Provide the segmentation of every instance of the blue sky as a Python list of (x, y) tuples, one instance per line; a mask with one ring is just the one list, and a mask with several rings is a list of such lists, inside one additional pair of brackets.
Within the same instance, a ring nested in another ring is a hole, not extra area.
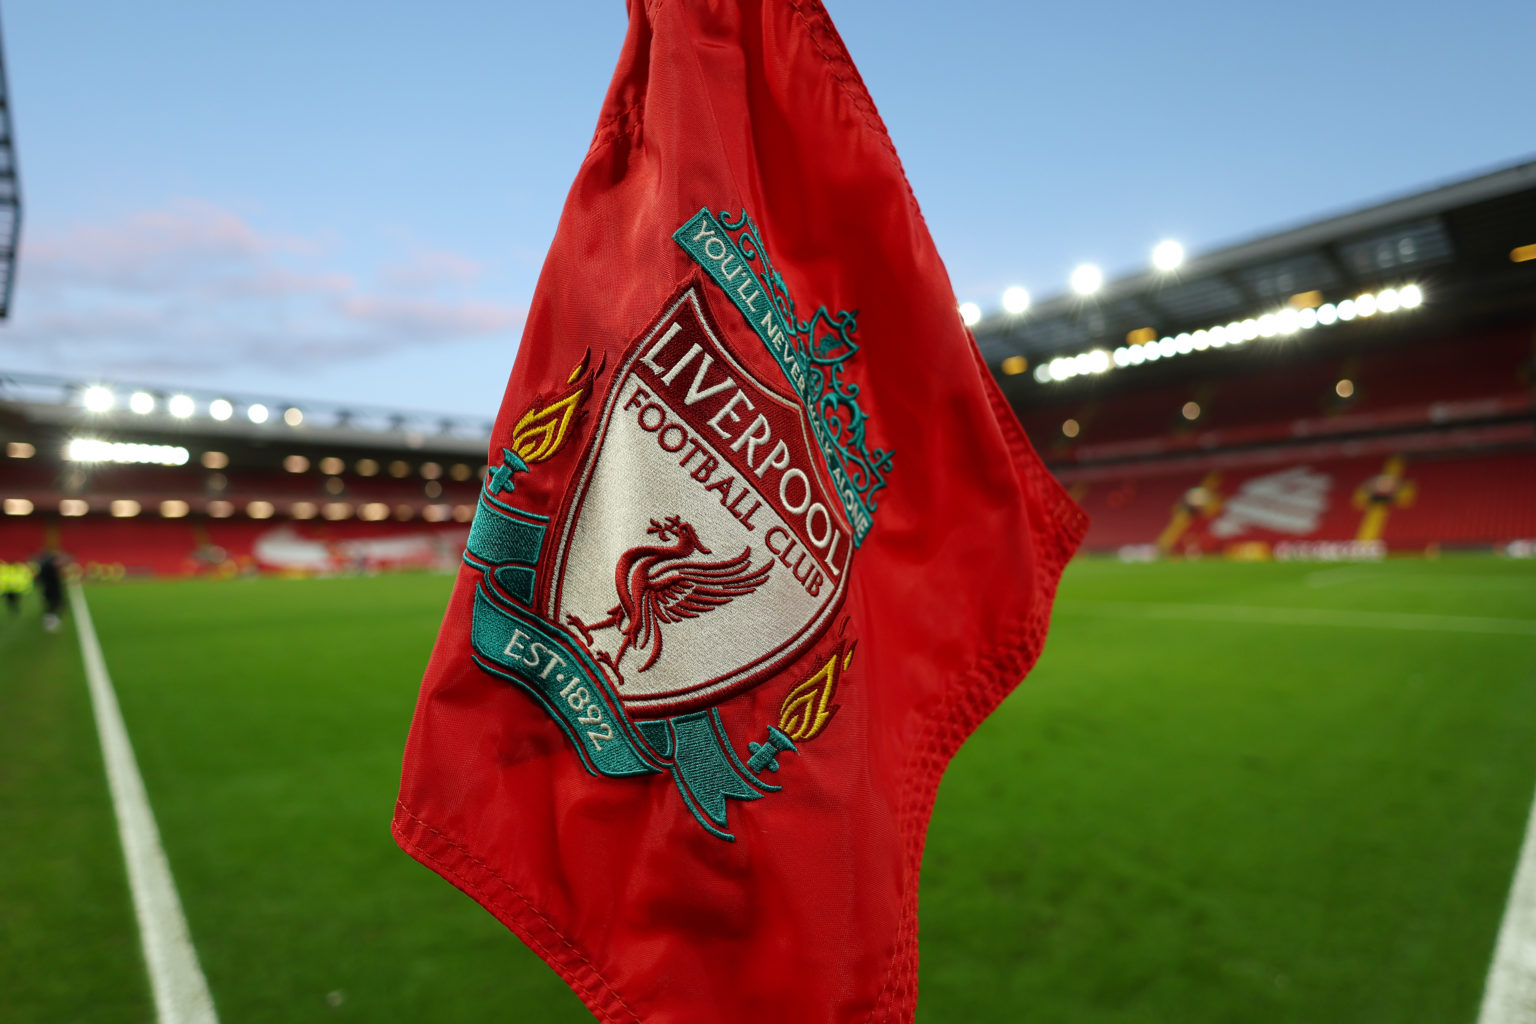
[[(100, 4), (10, 0), (2, 14), (26, 216), (13, 319), (0, 328), (0, 368), (490, 415), (499, 401), (544, 250), (588, 141), (626, 26), (620, 0), (553, 3), (260, 2)], [(1113, 273), (1138, 269), (1161, 237), (1203, 249), (1536, 154), (1528, 97), (1536, 5), (1531, 0), (1121, 3), (1050, 4), (828, 0), (828, 5), (888, 124), (960, 297), (992, 308), (1005, 285), (1022, 283), (1038, 298), (1060, 291), (1072, 266), (1086, 259)]]

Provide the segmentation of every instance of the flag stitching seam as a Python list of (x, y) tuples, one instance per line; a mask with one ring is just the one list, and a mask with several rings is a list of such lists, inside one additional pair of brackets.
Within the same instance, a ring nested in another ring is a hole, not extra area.
[[(397, 801), (397, 807), (418, 825), (434, 835), (484, 871), (513, 894), (530, 913), (539, 919), (592, 974), (602, 986), (604, 990), (616, 1000), (637, 1024), (642, 1020), (595, 965), (572, 941), (566, 934), (547, 917), (518, 889), (488, 864), (476, 856), (471, 850), (418, 816), (402, 802)], [(548, 960), (553, 953), (545, 944), (533, 939)], [(445, 865), (445, 869), (456, 875), (459, 880), (474, 888), (480, 888)], [(421, 849), (414, 841), (411, 846)]]
[[(817, 52), (827, 64), (831, 75), (859, 111), (866, 125), (882, 143), (890, 154), (908, 194), (910, 206), (920, 222), (926, 223), (903, 165), (886, 128), (853, 63), (824, 10), (819, 3), (815, 3), (815, 11), (824, 31), (829, 33), (842, 52), (835, 54), (828, 51), (800, 0), (789, 0), (789, 4), (805, 26), (807, 35)], [(852, 70), (852, 79), (838, 70), (840, 65)]]

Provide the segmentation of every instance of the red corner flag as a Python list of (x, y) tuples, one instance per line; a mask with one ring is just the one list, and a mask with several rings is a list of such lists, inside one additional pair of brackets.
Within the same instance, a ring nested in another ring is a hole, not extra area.
[(484, 905), (556, 969), (600, 1020), (649, 1023), (910, 1021), (916, 1003), (918, 874), (927, 824), (942, 770), (965, 738), (1029, 670), (1041, 650), (1057, 579), (1086, 520), (1037, 459), (958, 318), (955, 297), (882, 121), (818, 0), (630, 0), (630, 29), (590, 151), (575, 180), (543, 271), (491, 444), (489, 473), (412, 725), (393, 828), (400, 846)]

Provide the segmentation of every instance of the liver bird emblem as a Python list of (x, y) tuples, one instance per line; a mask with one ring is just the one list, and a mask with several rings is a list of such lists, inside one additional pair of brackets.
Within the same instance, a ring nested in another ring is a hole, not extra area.
[(614, 571), (618, 602), (601, 620), (587, 624), (571, 613), (565, 621), (579, 631), (590, 649), (595, 631), (615, 627), (623, 637), (615, 654), (597, 651), (593, 656), (622, 676), (619, 664), (630, 649), (648, 653), (638, 672), (652, 668), (662, 652), (662, 625), (699, 616), (757, 590), (767, 580), (773, 563), (771, 559), (753, 570), (750, 546), (733, 558), (717, 561), (693, 560), (695, 553), (706, 555), (714, 553), (703, 544), (692, 525), (673, 514), (662, 523), (653, 519), (647, 531), (664, 544), (633, 546), (621, 556)]

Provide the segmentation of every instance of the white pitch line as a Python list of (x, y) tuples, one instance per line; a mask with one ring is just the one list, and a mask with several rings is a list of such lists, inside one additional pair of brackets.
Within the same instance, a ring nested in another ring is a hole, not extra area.
[(218, 1024), (213, 1001), (195, 951), (154, 818), (82, 589), (78, 585), (70, 587), (70, 596), (111, 795), (159, 1024)]
[(1477, 1024), (1536, 1024), (1536, 805), (1533, 806), (1487, 979)]
[(1295, 626), (1313, 626), (1380, 629), (1415, 632), (1431, 631), (1536, 637), (1536, 619), (1506, 618), (1333, 609), (1181, 603), (1103, 601), (1079, 599), (1058, 599), (1055, 607), (1060, 611), (1110, 616)]

